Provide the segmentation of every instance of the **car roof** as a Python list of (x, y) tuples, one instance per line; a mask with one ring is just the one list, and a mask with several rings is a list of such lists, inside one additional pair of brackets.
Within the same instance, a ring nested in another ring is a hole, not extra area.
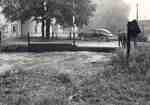
[(113, 33), (107, 29), (103, 28), (98, 28), (94, 29), (90, 29), (96, 31), (100, 31), (108, 33)]

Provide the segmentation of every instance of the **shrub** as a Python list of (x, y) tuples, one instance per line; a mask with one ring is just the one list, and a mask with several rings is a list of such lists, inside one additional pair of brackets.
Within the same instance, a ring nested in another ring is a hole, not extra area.
[(57, 73), (54, 77), (53, 75), (53, 80), (56, 81), (57, 81), (63, 84), (67, 85), (68, 84), (72, 84), (72, 81), (70, 75), (66, 73)]

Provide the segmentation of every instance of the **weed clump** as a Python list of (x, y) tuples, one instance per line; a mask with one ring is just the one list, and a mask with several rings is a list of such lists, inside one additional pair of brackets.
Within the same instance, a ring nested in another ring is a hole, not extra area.
[(55, 81), (61, 83), (65, 85), (70, 84), (72, 84), (72, 81), (70, 75), (66, 73), (57, 73), (57, 74), (53, 76), (53, 81)]
[[(110, 61), (109, 65), (107, 65), (108, 67), (106, 68), (110, 70), (107, 70), (106, 70), (105, 74), (107, 75), (110, 74), (109, 76), (114, 74), (116, 75), (118, 73), (131, 74), (135, 76), (139, 76), (143, 77), (148, 75), (146, 74), (150, 74), (149, 71), (150, 73), (150, 49), (149, 49), (140, 48), (136, 50), (131, 52), (130, 58), (129, 59), (127, 64), (127, 61), (126, 56), (124, 52), (122, 51), (117, 52), (115, 56), (113, 56), (111, 61)], [(109, 71), (111, 72), (109, 73), (108, 71)]]

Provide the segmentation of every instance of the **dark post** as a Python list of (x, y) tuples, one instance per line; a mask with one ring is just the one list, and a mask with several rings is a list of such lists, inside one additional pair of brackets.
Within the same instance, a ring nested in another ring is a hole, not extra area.
[(2, 43), (2, 32), (0, 30), (0, 47)]
[(73, 32), (73, 46), (75, 46), (76, 39), (75, 38), (75, 32)]
[(69, 36), (70, 41), (72, 39), (71, 35), (72, 37), (72, 33), (70, 31)]
[(118, 46), (121, 47), (121, 36), (119, 32), (118, 37)]
[(55, 37), (56, 41), (58, 37), (58, 32), (55, 32), (56, 36)]
[(44, 37), (45, 33), (44, 29), (45, 23), (45, 22), (42, 18), (42, 27), (41, 25), (42, 36), (43, 40), (45, 36)]
[(54, 32), (52, 32), (52, 39), (54, 39)]
[[(74, 14), (72, 18), (73, 26), (73, 46), (75, 46), (75, 26), (76, 18)], [(75, 0), (73, 0), (73, 9), (75, 9)]]
[(130, 42), (130, 32), (129, 27), (129, 23), (128, 21), (127, 28), (127, 53), (126, 51), (127, 57), (127, 62), (130, 56), (130, 45), (131, 47)]
[(48, 19), (50, 18), (46, 19), (46, 38), (49, 39), (50, 35), (50, 19)]
[(30, 49), (30, 33), (28, 31), (27, 35), (28, 47), (28, 52)]
[(2, 51), (2, 32), (0, 30), (0, 51)]

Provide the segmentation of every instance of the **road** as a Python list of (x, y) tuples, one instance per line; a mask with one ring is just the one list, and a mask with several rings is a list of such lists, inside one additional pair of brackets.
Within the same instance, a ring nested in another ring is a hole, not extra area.
[(91, 42), (85, 41), (77, 41), (76, 45), (80, 47), (104, 47), (108, 48), (106, 47), (111, 48), (109, 47), (114, 48), (118, 48), (119, 46), (118, 47), (118, 42), (117, 41), (107, 42), (99, 42), (89, 41)]
[[(116, 41), (106, 42), (102, 42), (98, 41), (100, 42), (96, 41), (84, 41), (76, 40), (76, 46), (81, 47), (97, 47), (95, 48), (102, 47), (117, 48), (118, 46), (118, 42)], [(73, 40), (45, 40), (47, 41), (43, 40), (31, 40), (31, 43), (36, 44), (34, 43), (43, 44), (73, 44)], [(27, 46), (28, 44), (26, 40), (11, 39), (10, 40), (6, 40), (1, 44), (4, 45), (9, 45), (7, 46), (12, 45), (22, 45)]]

